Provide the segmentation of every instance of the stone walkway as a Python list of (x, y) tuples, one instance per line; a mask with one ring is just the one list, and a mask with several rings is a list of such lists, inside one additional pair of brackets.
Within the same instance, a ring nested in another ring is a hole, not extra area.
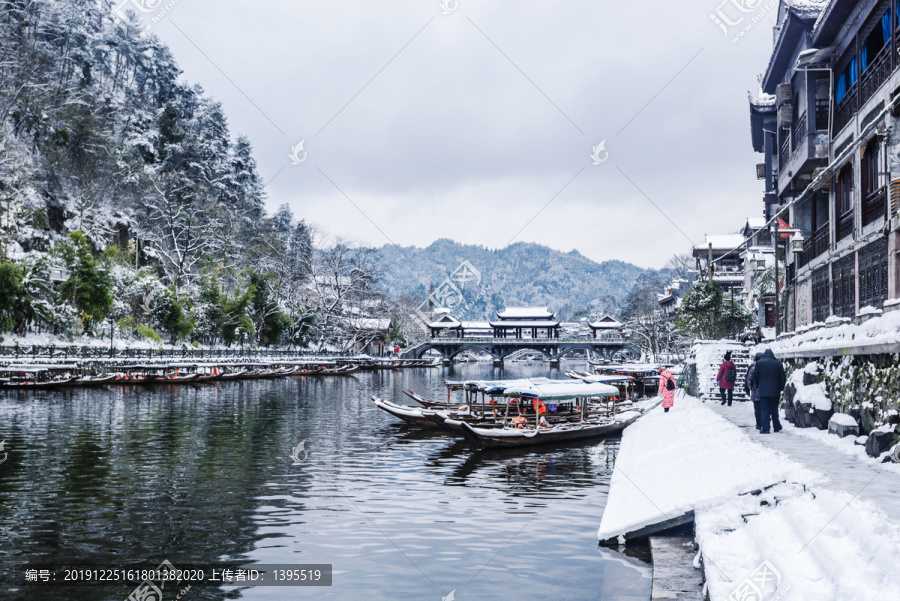
[(900, 520), (900, 475), (891, 470), (884, 469), (886, 464), (879, 463), (878, 460), (865, 461), (815, 440), (791, 433), (795, 426), (781, 418), (784, 430), (779, 433), (761, 434), (756, 430), (752, 402), (736, 402), (730, 407), (708, 400), (706, 405), (735, 424), (754, 441), (783, 453), (807, 468), (825, 474), (829, 480), (825, 486), (843, 491), (878, 505), (886, 514), (896, 520)]

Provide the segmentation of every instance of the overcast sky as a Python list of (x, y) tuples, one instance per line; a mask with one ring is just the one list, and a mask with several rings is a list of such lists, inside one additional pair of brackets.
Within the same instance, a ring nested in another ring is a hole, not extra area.
[[(677, 2), (605, 0), (556, 2), (445, 0), (446, 15), (439, 1), (178, 0), (152, 29), (172, 50), (187, 80), (198, 84), (222, 102), (233, 131), (250, 137), (272, 210), (287, 202), (297, 215), (335, 234), (367, 244), (427, 245), (441, 237), (500, 249), (511, 241), (532, 241), (565, 251), (575, 249), (597, 261), (617, 259), (657, 268), (708, 233), (735, 232), (748, 216), (761, 215), (762, 182), (756, 181), (749, 127), (748, 90), (757, 93), (757, 74), (765, 69), (771, 47), (775, 5), (735, 44), (709, 19), (721, 0)], [(775, 0), (732, 0), (756, 8), (741, 24), (746, 25)], [(597, 152), (603, 164), (593, 165), (592, 149), (605, 139), (607, 153)], [(295, 154), (304, 162), (292, 165), (291, 149), (304, 139), (304, 150)], [(732, 4), (721, 9), (736, 21)]]

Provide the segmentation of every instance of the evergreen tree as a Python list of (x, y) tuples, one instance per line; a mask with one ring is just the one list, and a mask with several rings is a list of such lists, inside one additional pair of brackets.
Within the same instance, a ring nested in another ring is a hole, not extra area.
[(59, 286), (60, 296), (73, 304), (79, 310), (83, 329), (87, 332), (92, 331), (94, 323), (99, 323), (104, 320), (113, 303), (112, 288), (113, 282), (106, 268), (93, 258), (90, 242), (82, 232), (76, 231), (71, 233), (67, 242), (57, 246), (58, 252), (69, 272), (69, 278)]

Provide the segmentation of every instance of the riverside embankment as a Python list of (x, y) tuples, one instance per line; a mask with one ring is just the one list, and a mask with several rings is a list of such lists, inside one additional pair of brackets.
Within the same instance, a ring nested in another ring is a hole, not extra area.
[(896, 522), (896, 496), (900, 488), (900, 476), (890, 467), (849, 456), (817, 440), (791, 433), (790, 426), (780, 434), (758, 435), (752, 425), (752, 405), (738, 402), (730, 408), (680, 395), (669, 414), (656, 410), (626, 430), (618, 453), (609, 498), (597, 536), (602, 540), (631, 535), (655, 524), (693, 518), (695, 538), (700, 550), (696, 562), (706, 578), (705, 590), (712, 601), (725, 600), (736, 590), (758, 590), (757, 599), (777, 599), (792, 591), (800, 598), (841, 601), (900, 598), (900, 574), (896, 569), (900, 554), (900, 527)]

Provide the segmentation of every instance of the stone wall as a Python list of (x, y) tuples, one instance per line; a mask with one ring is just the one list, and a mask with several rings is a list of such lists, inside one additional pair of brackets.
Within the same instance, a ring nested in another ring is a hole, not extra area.
[[(785, 360), (785, 365), (790, 381), (783, 394), (785, 419), (800, 427), (813, 427), (823, 430), (829, 429), (842, 435), (847, 427), (828, 427), (834, 412), (851, 416), (858, 425), (859, 444), (865, 444), (869, 454), (876, 457), (889, 450), (900, 442), (900, 357), (893, 355), (864, 355)], [(831, 410), (825, 410), (797, 400), (799, 387), (811, 386), (824, 382), (827, 396), (831, 403)]]

